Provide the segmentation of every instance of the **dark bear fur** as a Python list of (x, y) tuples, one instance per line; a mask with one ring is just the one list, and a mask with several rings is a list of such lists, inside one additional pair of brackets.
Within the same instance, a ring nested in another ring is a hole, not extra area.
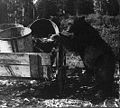
[(68, 34), (73, 33), (73, 35), (66, 35), (65, 32), (61, 33), (60, 32), (59, 38), (56, 36), (51, 37), (56, 40), (56, 39), (60, 41), (62, 45), (68, 49), (77, 53), (80, 55), (83, 61), (85, 66), (88, 73), (89, 74), (94, 75), (94, 76), (96, 80), (96, 87), (97, 89), (102, 91), (103, 94), (106, 98), (106, 96), (110, 96), (112, 95), (114, 90), (113, 89), (114, 80), (115, 64), (115, 57), (112, 51), (112, 48), (100, 37), (99, 32), (95, 29), (89, 24), (86, 22), (84, 18), (76, 18), (73, 20), (73, 24), (69, 27)]

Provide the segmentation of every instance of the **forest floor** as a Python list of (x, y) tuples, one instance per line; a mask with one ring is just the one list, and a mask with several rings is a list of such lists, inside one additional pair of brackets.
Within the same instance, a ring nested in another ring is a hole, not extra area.
[[(14, 108), (36, 108), (40, 108), (47, 107), (45, 108), (54, 107), (118, 107), (120, 106), (119, 99), (120, 98), (110, 97), (103, 101), (101, 98), (97, 99), (95, 94), (92, 90), (94, 84), (91, 82), (95, 82), (91, 80), (90, 79), (88, 84), (88, 79), (82, 77), (84, 76), (78, 77), (77, 72), (76, 74), (72, 75), (73, 76), (68, 75), (65, 87), (65, 95), (61, 98), (59, 95), (59, 90), (58, 90), (56, 81), (49, 82), (51, 81), (42, 82), (34, 80), (28, 80), (12, 79), (8, 79), (0, 80), (0, 107), (3, 108), (11, 107)], [(120, 88), (117, 88), (117, 92), (118, 90)]]
[[(71, 67), (73, 67), (69, 70), (67, 70), (66, 75), (67, 76), (64, 90), (64, 95), (61, 97), (60, 98), (59, 91), (58, 83), (56, 80), (50, 81), (43, 81), (43, 82), (35, 80), (31, 80), (15, 79), (1, 79), (0, 82), (0, 107), (3, 108), (11, 107), (14, 108), (38, 108), (61, 107), (118, 107), (120, 106), (119, 99), (118, 97), (109, 97), (103, 101), (100, 94), (95, 93), (94, 88), (95, 80), (93, 77), (89, 77), (85, 75), (87, 74), (79, 68), (80, 67), (72, 69), (75, 65), (72, 61)], [(119, 74), (115, 74), (116, 83), (120, 85)], [(74, 63), (78, 63), (78, 57), (75, 57), (74, 55), (74, 61), (77, 61)], [(119, 92), (119, 88), (117, 86), (116, 91), (117, 92)], [(119, 70), (117, 67), (116, 69), (117, 73)], [(70, 63), (70, 62), (71, 61), (67, 62)], [(73, 60), (73, 55), (72, 58)]]

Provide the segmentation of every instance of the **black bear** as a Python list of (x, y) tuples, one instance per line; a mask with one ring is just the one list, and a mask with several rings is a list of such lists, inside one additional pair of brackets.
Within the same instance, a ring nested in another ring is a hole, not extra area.
[(95, 75), (94, 76), (96, 80), (96, 88), (101, 91), (102, 91), (103, 96), (106, 97), (110, 96), (114, 93), (113, 84), (114, 86), (114, 81), (115, 63), (115, 57), (111, 47), (101, 38), (98, 31), (85, 21), (86, 20), (82, 17), (83, 18), (74, 18), (73, 20), (73, 24), (71, 21), (71, 24), (68, 24), (68, 29), (65, 31), (64, 31), (58, 35), (52, 35), (51, 38), (59, 42), (67, 49), (75, 52), (79, 54), (81, 57), (86, 68), (88, 74), (93, 75)]

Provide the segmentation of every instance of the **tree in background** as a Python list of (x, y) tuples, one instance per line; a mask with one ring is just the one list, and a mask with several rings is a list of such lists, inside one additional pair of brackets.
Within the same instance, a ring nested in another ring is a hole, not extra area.
[(117, 0), (108, 0), (108, 15), (114, 16), (118, 15), (119, 11), (119, 5)]
[(58, 11), (58, 10), (57, 6), (56, 1), (52, 0), (47, 0), (46, 5), (46, 16), (44, 17), (49, 18), (49, 16), (56, 16)]
[(50, 18), (48, 17), (53, 16), (57, 15), (58, 9), (57, 5), (57, 1), (55, 0), (38, 0), (37, 4), (36, 2), (36, 7), (39, 18)]
[(66, 4), (65, 5), (65, 11), (70, 14), (72, 15), (76, 15), (75, 14), (74, 4), (76, 0), (67, 0)]
[(119, 15), (120, 13), (120, 0), (117, 0), (119, 7)]
[(64, 8), (66, 12), (72, 15), (84, 15), (82, 14), (86, 15), (90, 14), (96, 12), (94, 13), (98, 13), (102, 15), (106, 15), (115, 16), (119, 14), (120, 12), (120, 0), (61, 0), (64, 1)]
[(0, 25), (2, 23), (6, 23), (8, 20), (7, 9), (7, 5), (5, 1), (6, 0), (0, 0)]
[(94, 2), (94, 9), (95, 13), (98, 13), (102, 15), (106, 15), (115, 16), (119, 14), (119, 5), (117, 0), (93, 0)]
[(76, 15), (76, 16), (85, 14), (84, 15), (90, 14), (94, 12), (94, 11), (93, 7), (94, 9), (93, 2), (92, 0), (67, 0), (65, 9), (66, 11), (67, 12), (71, 14), (72, 15)]
[(93, 1), (91, 0), (78, 0), (79, 2), (78, 1), (79, 7), (78, 6), (79, 12), (79, 14), (83, 14), (87, 15), (93, 13), (94, 13), (94, 8)]
[(32, 0), (0, 0), (0, 23), (19, 23), (25, 25), (23, 24), (27, 25), (32, 22), (35, 18), (36, 17), (35, 15), (36, 11), (34, 6), (32, 2)]

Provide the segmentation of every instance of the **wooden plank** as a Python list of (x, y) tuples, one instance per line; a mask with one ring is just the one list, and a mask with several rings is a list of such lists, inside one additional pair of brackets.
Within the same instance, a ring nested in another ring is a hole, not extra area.
[(31, 55), (29, 56), (30, 60), (30, 65), (31, 77), (35, 77), (39, 78), (41, 76), (40, 73), (42, 73), (38, 70), (42, 70), (40, 68), (41, 62), (41, 58), (38, 58), (40, 57), (36, 54), (37, 55)]
[(38, 53), (38, 56), (42, 57), (41, 58), (41, 65), (51, 65), (50, 54), (51, 53)]
[(33, 54), (30, 55), (30, 64), (31, 76), (34, 77), (39, 77), (37, 78), (43, 77), (47, 79), (48, 79), (50, 75), (49, 75), (51, 72), (51, 68), (50, 70), (51, 67), (50, 54), (46, 53), (37, 53), (39, 54), (34, 55), (36, 54), (31, 55)]
[(17, 64), (15, 65), (20, 64), (28, 64), (29, 66), (29, 55), (27, 54), (23, 54), (9, 53), (0, 53), (0, 64), (15, 64), (13, 65)]
[(41, 66), (42, 71), (42, 75), (44, 79), (51, 79), (52, 77), (52, 70), (51, 66)]
[(4, 65), (0, 65), (0, 76), (12, 76), (16, 77), (14, 76), (19, 77), (31, 77), (30, 74), (30, 66), (18, 65), (6, 65), (8, 66)]
[[(50, 63), (51, 65), (50, 58), (50, 54), (44, 53), (0, 53), (0, 76), (6, 76), (23, 77), (29, 77), (36, 78), (40, 79), (38, 78), (43, 78), (45, 73), (47, 76), (49, 72), (47, 72), (51, 69), (48, 69), (48, 67), (51, 68)], [(44, 69), (46, 68), (47, 70)]]
[(37, 56), (41, 58), (41, 65), (51, 65), (50, 56), (50, 54), (48, 53), (0, 53), (0, 64), (29, 64), (30, 63), (29, 56), (33, 56), (31, 55), (36, 56)]

